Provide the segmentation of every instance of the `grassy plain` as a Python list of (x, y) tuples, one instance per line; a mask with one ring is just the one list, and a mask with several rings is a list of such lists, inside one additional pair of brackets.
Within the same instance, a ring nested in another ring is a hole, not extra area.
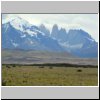
[(98, 68), (96, 67), (92, 68), (88, 67), (90, 68), (85, 67), (87, 68), (81, 67), (72, 67), (64, 66), (66, 67), (62, 66), (58, 67), (56, 65), (54, 66), (40, 66), (24, 65), (26, 66), (22, 65), (21, 66), (17, 65), (12, 67), (12, 66), (7, 67), (7, 65), (3, 65), (2, 68), (2, 85), (5, 86), (97, 86), (98, 84)]

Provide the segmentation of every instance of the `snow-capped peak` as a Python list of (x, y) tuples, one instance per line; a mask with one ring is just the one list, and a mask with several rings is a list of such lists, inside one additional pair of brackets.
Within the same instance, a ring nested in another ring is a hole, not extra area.
[(31, 27), (33, 25), (30, 24), (25, 20), (19, 17), (14, 17), (10, 22), (11, 25), (18, 30), (22, 31), (26, 30), (26, 29)]
[[(37, 35), (39, 33), (43, 35), (45, 35), (44, 32), (42, 32), (38, 27), (31, 24), (29, 22), (18, 16), (13, 16), (13, 18), (8, 18), (9, 19), (9, 21), (7, 21), (6, 23), (9, 23), (14, 28), (17, 30), (21, 31), (22, 33), (25, 33), (25, 34), (21, 34), (21, 37), (24, 38), (24, 37), (27, 37), (25, 36), (26, 33), (29, 34), (30, 36), (36, 36), (37, 37)], [(6, 29), (8, 28), (8, 27)], [(8, 24), (7, 24), (8, 25)]]

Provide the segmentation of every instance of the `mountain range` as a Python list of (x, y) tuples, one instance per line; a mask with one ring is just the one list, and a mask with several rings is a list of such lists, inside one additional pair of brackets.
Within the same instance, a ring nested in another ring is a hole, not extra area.
[(38, 26), (31, 24), (27, 21), (19, 17), (16, 17), (11, 20), (5, 23), (2, 23), (2, 49), (6, 49), (17, 50), (15, 49), (22, 50), (33, 50), (42, 51), (59, 52), (65, 52), (74, 56), (80, 57), (91, 58), (98, 57), (98, 43), (93, 39), (89, 33), (81, 29), (71, 29), (67, 32), (65, 28), (61, 28), (59, 29), (57, 24), (53, 25), (51, 32), (46, 28), (44, 24), (42, 24), (39, 26)]

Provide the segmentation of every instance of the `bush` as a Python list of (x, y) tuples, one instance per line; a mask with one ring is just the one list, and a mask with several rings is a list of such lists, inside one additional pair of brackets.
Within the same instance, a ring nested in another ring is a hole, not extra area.
[(16, 67), (15, 63), (13, 66), (12, 64), (12, 67)]
[(5, 66), (8, 68), (10, 68), (10, 66), (8, 65)]
[(44, 68), (44, 66), (40, 66), (42, 67), (38, 67), (40, 68)]
[(82, 72), (82, 70), (80, 69), (78, 69), (77, 72)]
[(2, 80), (2, 86), (6, 86), (6, 81), (4, 80)]
[(50, 66), (49, 69), (53, 69), (54, 68)]

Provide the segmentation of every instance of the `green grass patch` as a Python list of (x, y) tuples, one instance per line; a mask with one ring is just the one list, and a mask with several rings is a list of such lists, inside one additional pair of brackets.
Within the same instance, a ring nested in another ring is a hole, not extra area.
[[(59, 66), (56, 64), (51, 64), (53, 65), (48, 64), (42, 65), (44, 64), (26, 65), (18, 65), (12, 66), (12, 64), (8, 65), (7, 65), (6, 64), (2, 66), (2, 85), (5, 86), (97, 86), (98, 84), (98, 69), (95, 65), (95, 67), (92, 66), (91, 68), (90, 66), (84, 67), (78, 66), (78, 67), (73, 65), (73, 67), (69, 65), (69, 66), (64, 64), (60, 64)], [(10, 68), (6, 67), (6, 66), (10, 66)]]

